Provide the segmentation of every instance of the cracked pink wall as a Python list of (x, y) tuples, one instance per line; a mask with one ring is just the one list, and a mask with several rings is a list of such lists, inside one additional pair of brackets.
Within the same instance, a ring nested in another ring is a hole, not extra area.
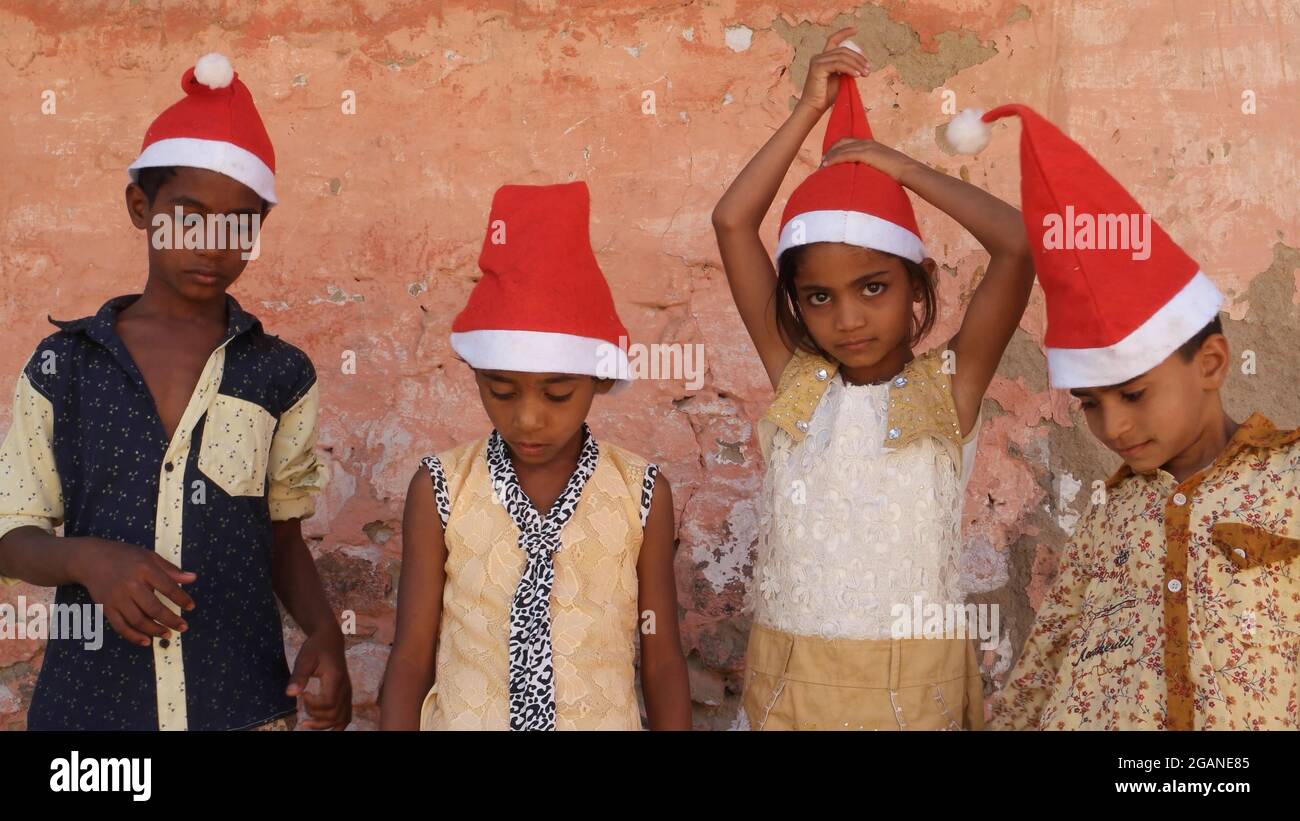
[[(680, 534), (677, 568), (697, 727), (728, 727), (734, 720), (748, 618), (742, 611), (757, 518), (753, 501), (762, 472), (752, 424), (771, 396), (719, 270), (708, 214), (727, 184), (788, 112), (811, 55), (829, 32), (853, 19), (876, 72), (860, 84), (878, 138), (1017, 202), (1016, 126), (997, 128), (994, 145), (977, 159), (948, 156), (933, 141), (945, 88), (962, 108), (1015, 100), (1032, 104), (1093, 151), (1230, 295), (1232, 344), (1257, 351), (1259, 373), (1234, 378), (1229, 406), (1238, 416), (1258, 406), (1284, 426), (1297, 424), (1296, 289), (1300, 266), (1295, 180), (1297, 11), (1283, 3), (889, 2), (882, 6), (799, 2), (350, 2), (180, 3), (17, 0), (0, 13), (0, 83), (6, 163), (0, 268), (6, 345), (0, 352), (0, 390), (6, 391), (37, 340), (51, 331), (43, 318), (84, 316), (112, 295), (138, 290), (144, 280), (142, 239), (131, 230), (121, 200), (125, 171), (152, 116), (177, 98), (179, 75), (201, 52), (222, 50), (249, 84), (277, 148), (281, 205), (267, 225), (263, 253), (233, 291), (271, 330), (308, 350), (320, 371), (325, 409), (322, 444), (336, 476), (308, 529), (333, 604), (357, 612), (358, 634), (349, 638), (359, 728), (374, 727), (376, 692), (392, 636), (402, 493), (419, 457), (486, 431), (469, 375), (448, 349), (447, 327), (470, 289), (492, 191), (500, 184), (587, 180), (593, 195), (592, 239), (634, 342), (704, 343), (708, 370), (703, 388), (690, 392), (681, 381), (641, 382), (623, 396), (597, 401), (594, 430), (656, 459), (674, 483)], [(1002, 604), (1004, 641), (986, 660), (991, 687), (1010, 663), (1054, 566), (1066, 527), (1116, 461), (1093, 445), (1064, 398), (1046, 391), (1041, 298), (1036, 296), (987, 400), (980, 459), (968, 494), (966, 578), (974, 599)], [(973, 240), (942, 215), (918, 201), (922, 229), (941, 266), (942, 321), (927, 345), (950, 335), (985, 259)], [(20, 728), (43, 651), (39, 641), (0, 641), (0, 727)], [(785, 192), (815, 166), (820, 128), (795, 166)], [(6, 601), (47, 597), (47, 591), (24, 586), (0, 591)], [(341, 113), (342, 93), (355, 91), (356, 115)], [(57, 113), (41, 114), (45, 90), (54, 92)], [(356, 352), (356, 374), (342, 372), (344, 351)], [(1245, 91), (1255, 94), (1257, 114), (1241, 113)], [(642, 113), (645, 91), (654, 91), (655, 114)]]

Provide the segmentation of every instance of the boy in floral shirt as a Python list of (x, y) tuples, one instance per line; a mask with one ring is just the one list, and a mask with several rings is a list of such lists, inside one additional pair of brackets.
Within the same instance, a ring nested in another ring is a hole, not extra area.
[(1224, 410), (1219, 392), (1234, 361), (1217, 316), (1223, 297), (1202, 271), (1084, 150), (1027, 107), (1006, 105), (983, 116), (987, 122), (1013, 113), (1021, 117), (1023, 209), (1048, 307), (1047, 351), (1052, 384), (1079, 398), (1091, 432), (1125, 462), (1106, 484), (1104, 502), (1091, 506), (1063, 554), (1058, 577), (1043, 601), (1019, 661), (992, 703), (991, 729), (1295, 729), (1297, 725), (1297, 653), (1300, 631), (1300, 430), (1280, 430), (1258, 412), (1238, 424)]

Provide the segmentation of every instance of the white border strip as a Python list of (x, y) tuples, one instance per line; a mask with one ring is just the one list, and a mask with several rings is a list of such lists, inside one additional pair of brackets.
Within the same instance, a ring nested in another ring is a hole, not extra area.
[(138, 179), (137, 170), (148, 167), (177, 166), (201, 168), (222, 173), (246, 185), (272, 205), (278, 202), (275, 192), (273, 172), (259, 157), (243, 148), (228, 142), (193, 138), (170, 138), (157, 141), (148, 146), (128, 168), (132, 182)]
[(571, 373), (616, 380), (614, 390), (618, 389), (633, 380), (626, 350), (606, 340), (560, 333), (516, 330), (478, 330), (450, 334), (451, 347), (475, 369), (505, 370), (538, 373)]
[(920, 238), (909, 230), (887, 220), (864, 212), (837, 210), (822, 210), (802, 213), (789, 220), (782, 228), (775, 257), (792, 247), (818, 242), (840, 242), (893, 254), (918, 263), (926, 258), (926, 251)]
[(1183, 288), (1154, 314), (1128, 336), (1111, 346), (1094, 348), (1046, 348), (1051, 386), (1066, 389), (1110, 386), (1120, 384), (1134, 378), (1157, 366), (1197, 333), (1217, 315), (1223, 303), (1223, 296), (1208, 276), (1199, 270)]

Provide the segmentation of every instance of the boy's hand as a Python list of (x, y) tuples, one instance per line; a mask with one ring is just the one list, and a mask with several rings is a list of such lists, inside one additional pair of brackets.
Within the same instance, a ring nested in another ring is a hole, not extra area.
[(163, 604), (157, 594), (165, 596), (186, 612), (195, 608), (194, 600), (179, 586), (196, 581), (196, 574), (183, 571), (154, 552), (131, 544), (90, 537), (73, 537), (78, 554), (76, 580), (86, 588), (94, 602), (101, 604), (112, 628), (126, 640), (148, 648), (153, 637), (170, 636), (170, 629), (183, 633), (189, 627), (182, 618)]
[(857, 140), (847, 137), (836, 142), (823, 158), (822, 166), (846, 162), (859, 162), (877, 169), (888, 175), (896, 181), (900, 181), (903, 174), (908, 167), (915, 164), (915, 160), (904, 154), (871, 139)]
[(839, 44), (858, 30), (851, 27), (836, 32), (828, 38), (825, 50), (812, 58), (799, 104), (808, 106), (820, 114), (829, 109), (836, 99), (839, 83), (833, 76), (840, 73), (855, 77), (865, 76), (871, 68), (863, 54)]
[[(288, 696), (301, 697), (307, 708), (309, 718), (300, 725), (305, 729), (345, 729), (351, 720), (352, 706), (352, 690), (347, 669), (342, 634), (335, 627), (308, 636), (298, 653), (286, 692)], [(319, 693), (308, 693), (307, 688), (310, 678), (320, 678)]]

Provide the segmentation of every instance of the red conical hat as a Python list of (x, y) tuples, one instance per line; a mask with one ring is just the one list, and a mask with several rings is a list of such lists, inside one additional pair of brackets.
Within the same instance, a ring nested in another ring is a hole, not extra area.
[(1139, 204), (1089, 153), (1036, 112), (1024, 105), (1004, 105), (983, 115), (984, 122), (1017, 115), (1023, 124), (1020, 142), (1022, 209), (1037, 272), (1047, 303), (1046, 349), (1052, 385), (1061, 389), (1119, 385), (1155, 367), (1218, 315), (1223, 299), (1215, 285)]
[(472, 291), (467, 304), (453, 322), (450, 340), (454, 350), (474, 368), (528, 372), (580, 374), (618, 380), (616, 387), (632, 379), (626, 352), (628, 332), (618, 317), (610, 288), (596, 261), (589, 239), (589, 190), (584, 182), (543, 186), (507, 185), (496, 190), (479, 262), (483, 275)]
[(146, 132), (139, 157), (128, 168), (131, 180), (138, 180), (138, 170), (149, 167), (182, 166), (207, 169), (224, 174), (246, 185), (273, 206), (277, 201), (274, 186), (275, 157), (273, 147), (247, 87), (239, 79), (227, 58), (220, 54), (212, 53), (202, 57), (183, 75), (181, 86), (186, 95), (157, 117)]
[[(784, 210), (776, 257), (791, 247), (818, 242), (839, 242), (890, 253), (915, 262), (923, 261), (926, 254), (908, 195), (898, 183), (886, 174), (865, 164), (854, 162), (825, 166), (810, 175), (791, 195)], [(856, 84), (848, 74), (839, 74), (839, 88), (823, 142), (823, 154), (842, 138), (869, 139), (872, 135)]]

